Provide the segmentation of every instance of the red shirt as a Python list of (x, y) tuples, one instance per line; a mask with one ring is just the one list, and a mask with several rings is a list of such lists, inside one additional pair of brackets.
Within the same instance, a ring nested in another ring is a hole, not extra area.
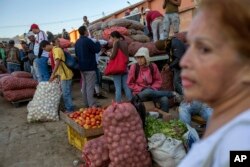
[(55, 65), (55, 64), (52, 51), (50, 52), (49, 53), (49, 57), (51, 65), (52, 71), (54, 69)]
[(163, 16), (160, 12), (156, 11), (149, 11), (146, 16), (147, 26), (149, 31), (151, 32), (151, 24), (156, 18), (163, 17)]

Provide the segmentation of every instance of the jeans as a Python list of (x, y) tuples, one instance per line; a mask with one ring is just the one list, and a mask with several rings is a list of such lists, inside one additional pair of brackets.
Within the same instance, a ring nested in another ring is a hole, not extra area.
[(21, 71), (21, 65), (19, 64), (8, 62), (7, 63), (7, 69), (8, 73), (11, 73), (15, 71)]
[(98, 94), (100, 93), (100, 89), (101, 79), (99, 78), (101, 78), (100, 74), (101, 76), (100, 71), (98, 67), (95, 72), (96, 72), (96, 76), (95, 89), (95, 93)]
[(72, 100), (72, 87), (71, 89), (72, 84), (72, 80), (61, 80), (62, 95), (63, 97), (64, 103), (66, 110), (66, 111), (71, 112), (75, 111), (74, 110), (74, 108)]
[(47, 81), (48, 81), (50, 77), (48, 63), (48, 58), (46, 57), (41, 56), (43, 57), (39, 58), (36, 58), (33, 63), (33, 67), (37, 78), (38, 82)]
[(96, 72), (94, 71), (81, 71), (82, 85), (82, 91), (83, 97), (84, 107), (91, 107), (96, 106), (96, 102), (93, 96), (94, 92), (95, 85), (96, 79)]
[(179, 119), (183, 122), (190, 125), (191, 123), (191, 117), (194, 115), (198, 115), (202, 117), (205, 121), (208, 121), (213, 111), (212, 109), (205, 104), (197, 101), (193, 101), (189, 103), (187, 102), (183, 102), (180, 104), (179, 111)]
[(28, 61), (24, 62), (23, 66), (24, 64), (24, 71), (31, 73), (29, 72), (31, 72), (31, 68), (30, 63), (31, 62)]
[(31, 70), (31, 74), (32, 74), (34, 80), (37, 80), (36, 73), (34, 67), (32, 66), (34, 65), (30, 66)]
[(164, 39), (163, 28), (162, 19), (158, 18), (156, 18), (151, 24), (152, 31), (153, 35), (153, 41), (155, 42), (159, 40), (160, 38), (160, 40)]
[(142, 101), (149, 101), (151, 100), (156, 103), (160, 103), (160, 107), (164, 112), (168, 112), (169, 110), (168, 102), (168, 98), (170, 98), (174, 97), (173, 93), (170, 91), (161, 91), (155, 90), (148, 88), (149, 89), (145, 89), (139, 93), (138, 94), (138, 95)]
[(173, 29), (174, 33), (178, 33), (179, 31), (179, 27), (180, 21), (179, 14), (177, 13), (166, 13), (164, 16), (163, 22), (163, 26), (164, 34), (165, 39), (169, 37), (170, 27), (171, 24), (173, 27)]
[(120, 75), (113, 75), (113, 79), (115, 88), (115, 101), (119, 103), (120, 101), (121, 103), (121, 101), (122, 87), (128, 100), (131, 100), (132, 98), (132, 94), (130, 89), (127, 84), (127, 82), (128, 74), (124, 74)]
[(180, 75), (181, 71), (180, 69), (174, 69), (173, 72), (174, 70), (174, 75), (173, 82), (174, 88), (177, 93), (181, 95), (183, 95), (183, 90), (182, 86), (181, 79)]

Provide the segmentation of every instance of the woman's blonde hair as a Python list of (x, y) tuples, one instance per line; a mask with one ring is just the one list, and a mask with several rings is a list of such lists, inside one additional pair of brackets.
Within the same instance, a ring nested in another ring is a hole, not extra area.
[(214, 15), (217, 22), (220, 27), (220, 32), (231, 42), (233, 47), (238, 51), (240, 55), (242, 55), (247, 58), (250, 59), (250, 44), (249, 46), (250, 40), (250, 1), (248, 0), (203, 0), (202, 2), (199, 10), (211, 12), (211, 15)]

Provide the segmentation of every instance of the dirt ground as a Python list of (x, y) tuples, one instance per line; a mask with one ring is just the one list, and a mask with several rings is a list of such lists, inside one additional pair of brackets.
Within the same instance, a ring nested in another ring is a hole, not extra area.
[[(27, 103), (20, 106), (21, 107), (16, 108), (9, 102), (5, 101), (0, 95), (0, 167), (69, 167), (73, 166), (73, 161), (81, 158), (81, 152), (76, 149), (72, 146), (68, 144), (66, 124), (61, 120), (57, 122), (35, 123), (31, 124), (27, 123)], [(73, 97), (74, 103), (78, 109), (82, 106), (82, 97), (80, 91), (80, 85), (77, 81), (73, 85)], [(98, 98), (99, 105), (109, 105), (114, 96), (114, 93), (108, 93), (104, 91), (105, 95), (110, 98), (99, 100)]]

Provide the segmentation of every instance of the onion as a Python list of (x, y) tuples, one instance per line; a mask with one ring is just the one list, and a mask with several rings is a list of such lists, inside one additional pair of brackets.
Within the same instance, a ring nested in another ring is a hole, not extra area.
[(116, 130), (116, 134), (118, 134), (119, 135), (122, 131), (123, 130), (119, 127), (117, 127)]
[(112, 125), (116, 126), (117, 124), (117, 120), (116, 119), (112, 119), (111, 122)]
[(102, 161), (99, 159), (98, 158), (95, 162), (95, 164), (97, 167), (102, 165)]
[(120, 141), (120, 136), (116, 134), (114, 135), (113, 136), (113, 141), (117, 141), (116, 142)]
[(117, 142), (113, 142), (112, 144), (112, 148), (115, 149), (117, 147), (118, 147), (119, 144)]
[(129, 145), (125, 145), (124, 148), (127, 152), (128, 151), (130, 150), (130, 146)]

